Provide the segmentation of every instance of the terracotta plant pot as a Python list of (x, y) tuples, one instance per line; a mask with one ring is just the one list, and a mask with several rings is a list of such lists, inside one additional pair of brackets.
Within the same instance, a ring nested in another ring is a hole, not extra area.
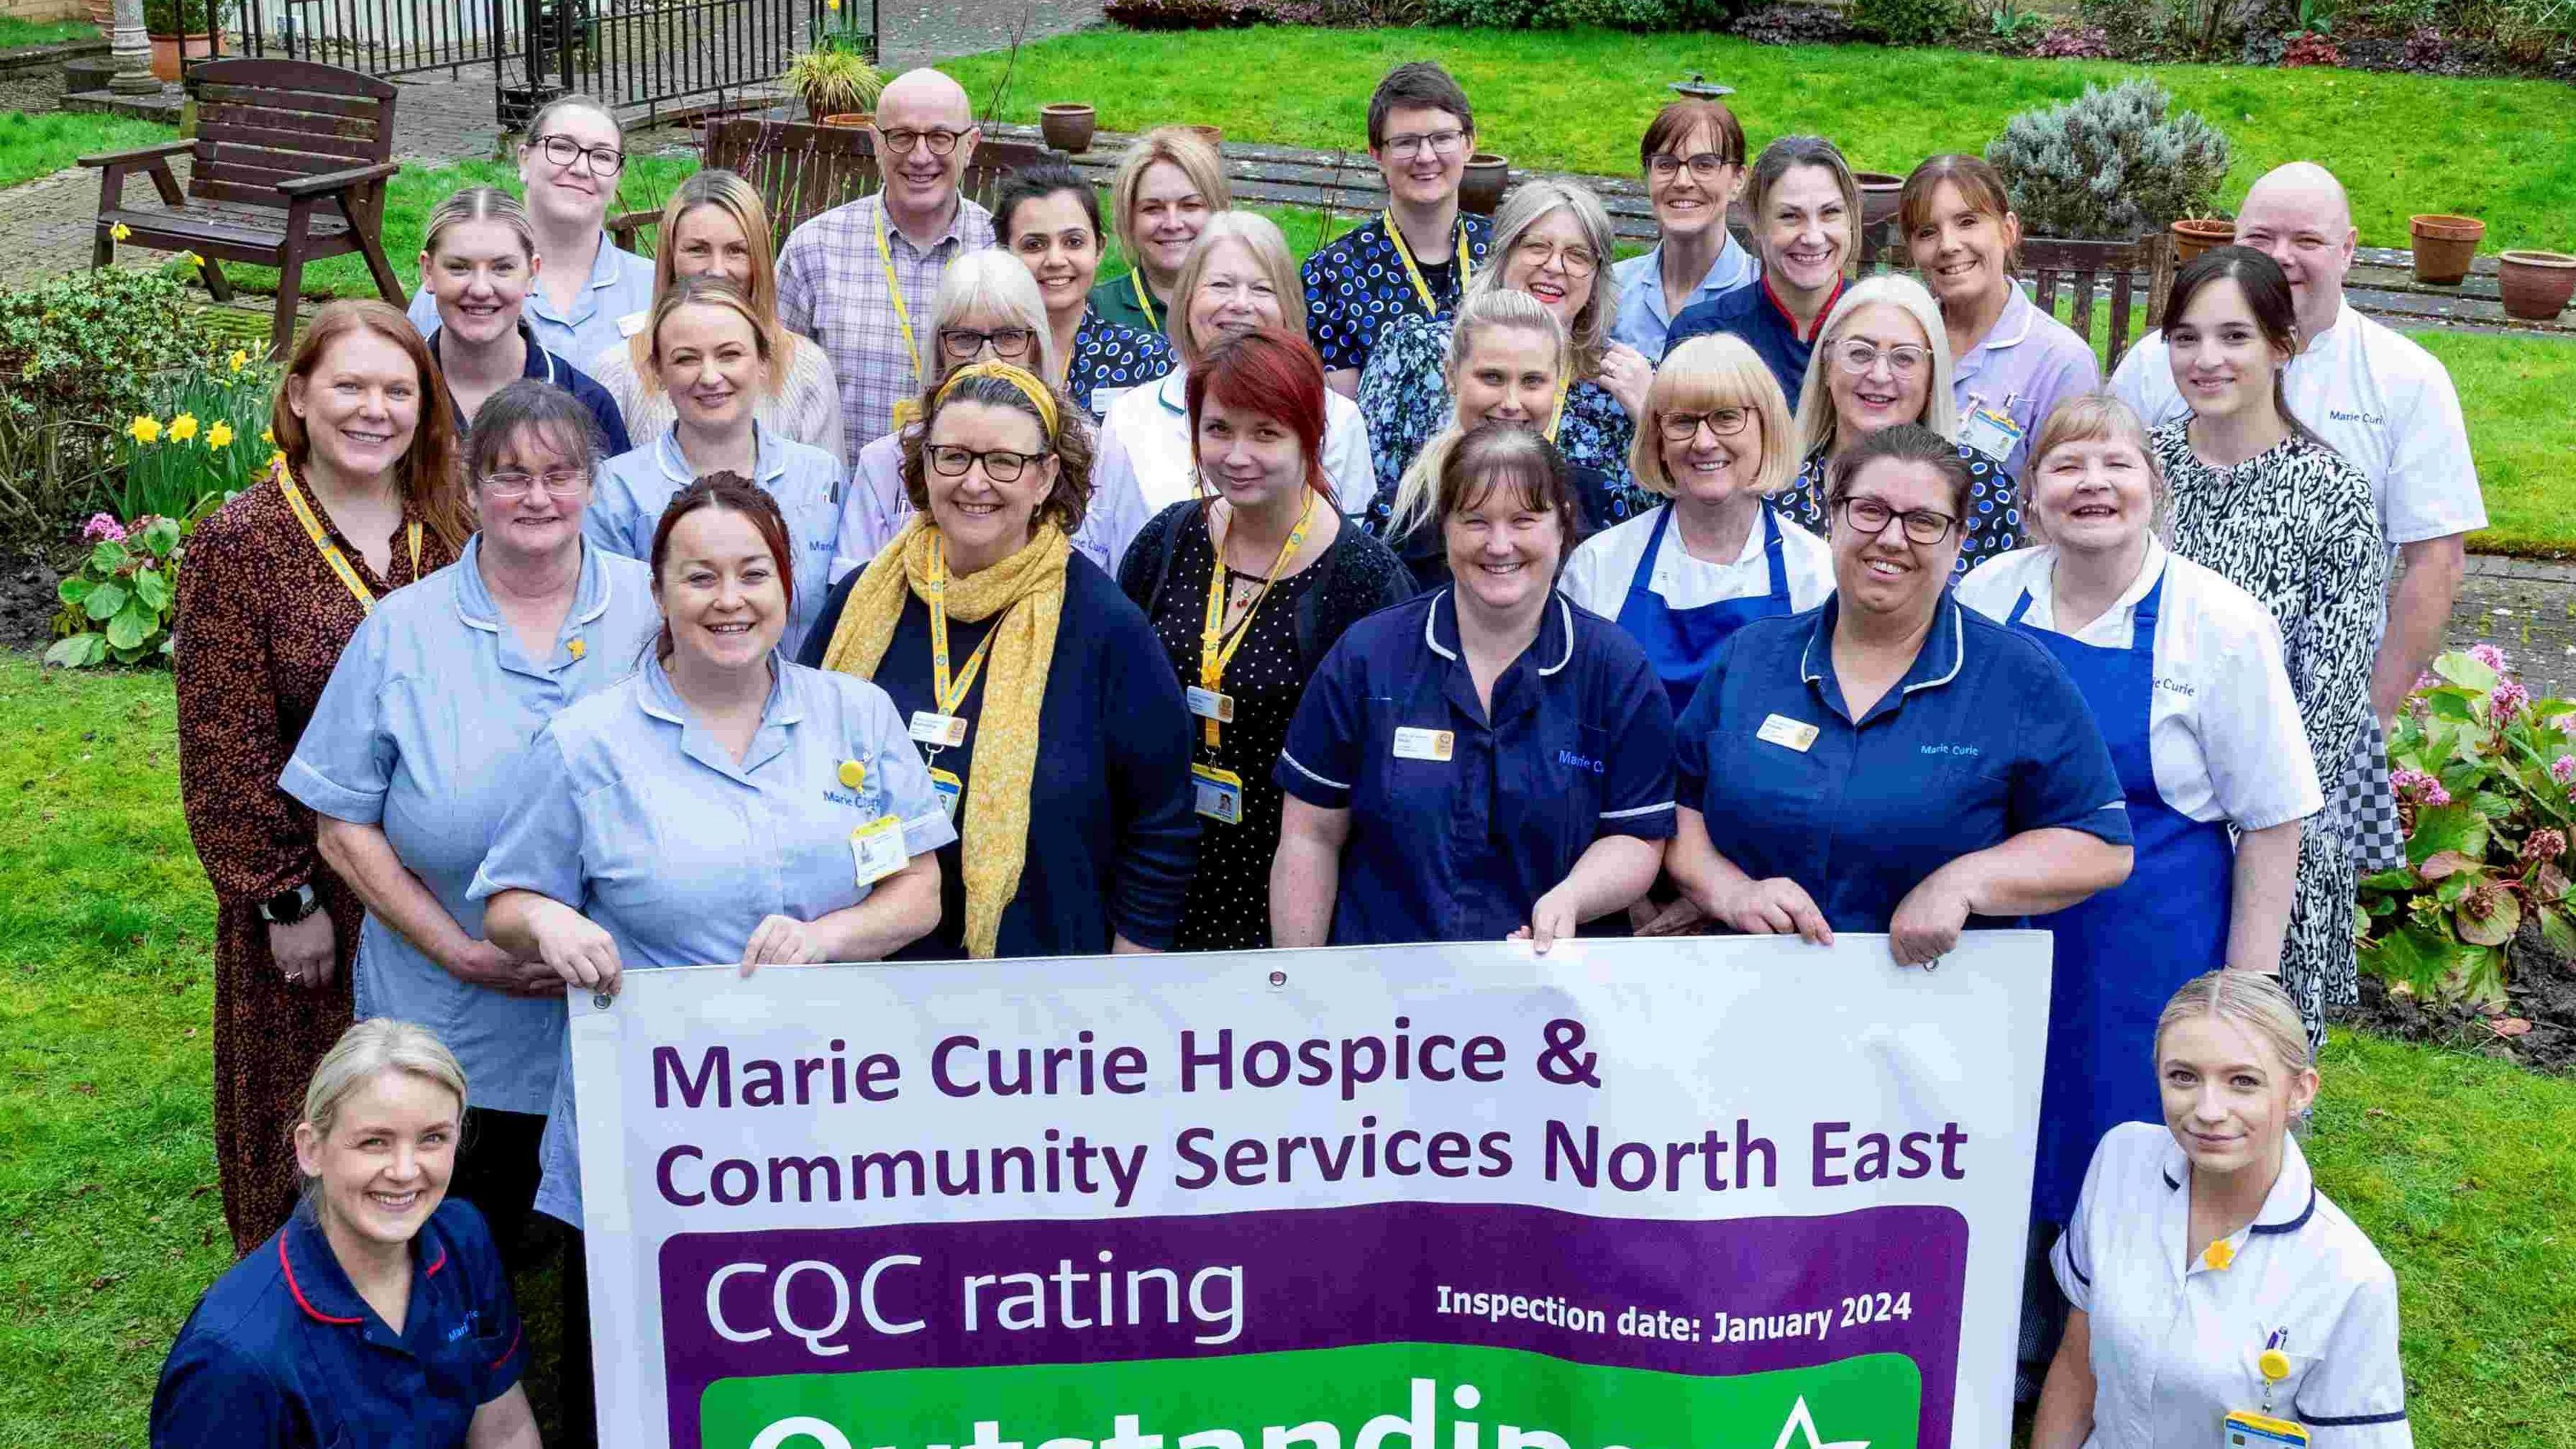
[(1096, 129), (1096, 114), (1093, 106), (1081, 103), (1053, 103), (1041, 107), (1040, 131), (1048, 146), (1068, 154), (1081, 154), (1089, 148)]
[(1864, 226), (1875, 225), (1895, 216), (1899, 209), (1899, 200), (1905, 177), (1896, 174), (1857, 170), (1854, 174), (1862, 199), (1862, 222)]
[(1212, 149), (1221, 149), (1223, 135), (1222, 128), (1217, 126), (1192, 124), (1182, 128), (1191, 132)]
[(2448, 286), (2459, 282), (2468, 274), (2486, 223), (2473, 217), (2425, 213), (2409, 218), (2413, 247), (2413, 273), (2417, 283)]
[(822, 116), (819, 121), (820, 125), (833, 128), (862, 129), (873, 123), (873, 113), (864, 111), (853, 113), (835, 113)]
[(2233, 244), (2233, 224), (2231, 220), (2187, 218), (2170, 223), (2175, 263), (2179, 267), (2213, 246)]
[(2553, 321), (2576, 294), (2576, 255), (2536, 250), (2506, 250), (2499, 257), (2499, 280), (2503, 306), (2507, 315), (2522, 320)]
[(1479, 152), (1472, 154), (1466, 163), (1459, 191), (1459, 202), (1462, 210), (1490, 217), (1499, 205), (1508, 184), (1509, 159), (1501, 155)]
[(86, 16), (94, 24), (100, 27), (103, 37), (112, 38), (114, 0), (86, 0)]
[(212, 33), (201, 33), (184, 36), (153, 35), (149, 37), (152, 50), (151, 73), (164, 82), (181, 80), (183, 60), (207, 58), (214, 54)]

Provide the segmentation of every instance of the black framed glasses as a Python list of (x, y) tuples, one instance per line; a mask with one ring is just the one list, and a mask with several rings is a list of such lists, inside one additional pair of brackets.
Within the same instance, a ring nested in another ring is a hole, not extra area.
[(1874, 537), (1883, 535), (1890, 524), (1901, 520), (1903, 535), (1908, 542), (1920, 546), (1936, 545), (1944, 540), (1960, 521), (1956, 517), (1930, 510), (1898, 511), (1876, 497), (1859, 496), (1840, 499), (1835, 506), (1844, 521), (1862, 534)]
[(1927, 347), (1904, 343), (1882, 348), (1864, 340), (1851, 339), (1836, 344), (1833, 353), (1836, 364), (1845, 374), (1860, 375), (1867, 373), (1876, 362), (1885, 357), (1893, 376), (1902, 378), (1914, 376), (1928, 364), (1931, 354)]
[(919, 146), (927, 145), (932, 156), (943, 157), (950, 155), (966, 132), (941, 128), (923, 129), (901, 128), (878, 133), (890, 149), (897, 154), (909, 154)]
[(972, 466), (980, 463), (987, 478), (996, 483), (1006, 484), (1017, 481), (1028, 466), (1048, 456), (1048, 452), (1024, 453), (1006, 450), (981, 451), (951, 445), (931, 445), (926, 451), (931, 468), (941, 476), (964, 477)]
[(1741, 166), (1741, 159), (1732, 159), (1714, 152), (1703, 152), (1684, 157), (1666, 152), (1659, 152), (1648, 158), (1647, 169), (1655, 180), (1670, 181), (1687, 166), (1693, 180), (1704, 183), (1716, 182), (1729, 168)]
[(1460, 129), (1452, 128), (1433, 132), (1401, 135), (1387, 138), (1382, 147), (1391, 158), (1401, 161), (1413, 160), (1426, 148), (1435, 156), (1443, 160), (1453, 159), (1463, 150), (1466, 133)]
[(1671, 443), (1685, 443), (1694, 440), (1703, 424), (1715, 435), (1722, 437), (1732, 436), (1742, 433), (1752, 415), (1748, 410), (1740, 408), (1722, 408), (1705, 412), (1668, 412), (1661, 415), (1659, 425), (1662, 438)]
[(569, 170), (577, 160), (586, 160), (591, 174), (599, 176), (615, 176), (622, 170), (625, 158), (621, 151), (610, 147), (586, 147), (569, 136), (557, 133), (539, 139), (536, 143), (540, 154), (552, 165)]
[(576, 469), (549, 469), (541, 475), (518, 471), (501, 471), (484, 475), (479, 481), (485, 491), (496, 498), (505, 499), (523, 498), (540, 486), (549, 495), (558, 499), (576, 496), (591, 482), (591, 476), (587, 471)]
[(997, 356), (1007, 360), (1027, 357), (1037, 335), (1027, 328), (1003, 328), (987, 331), (959, 328), (942, 328), (939, 334), (942, 351), (952, 360), (962, 361), (974, 358), (988, 345)]

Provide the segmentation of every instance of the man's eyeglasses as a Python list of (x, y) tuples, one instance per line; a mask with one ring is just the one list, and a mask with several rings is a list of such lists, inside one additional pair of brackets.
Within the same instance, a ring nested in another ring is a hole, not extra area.
[(948, 477), (964, 477), (971, 467), (980, 462), (986, 477), (997, 484), (1017, 481), (1028, 466), (1047, 456), (1046, 452), (1026, 453), (1004, 450), (980, 451), (957, 446), (933, 445), (926, 450), (931, 468), (940, 475)]
[(1530, 238), (1522, 241), (1515, 249), (1515, 255), (1524, 264), (1535, 270), (1555, 261), (1569, 277), (1588, 277), (1598, 269), (1598, 258), (1590, 248), (1579, 244), (1560, 247), (1539, 238)]
[(484, 475), (479, 482), (486, 492), (498, 499), (523, 498), (540, 485), (553, 498), (566, 498), (578, 495), (590, 482), (590, 473), (576, 469), (551, 469), (540, 475), (517, 471), (503, 471)]
[(1648, 159), (1647, 169), (1655, 180), (1670, 181), (1686, 166), (1695, 182), (1710, 183), (1718, 180), (1728, 168), (1741, 165), (1740, 160), (1734, 160), (1713, 152), (1701, 152), (1686, 158), (1669, 153), (1657, 153)]
[(903, 128), (878, 133), (895, 154), (909, 154), (919, 146), (927, 145), (932, 156), (942, 157), (952, 154), (958, 142), (966, 132), (946, 129), (919, 129)]
[(974, 358), (988, 344), (997, 356), (1007, 359), (1018, 359), (1026, 356), (1035, 340), (1035, 332), (1024, 328), (1004, 328), (985, 331), (957, 328), (942, 328), (939, 335), (942, 349), (950, 359), (962, 361)]
[(1893, 375), (1900, 378), (1912, 377), (1927, 364), (1931, 355), (1928, 348), (1904, 343), (1882, 349), (1866, 341), (1854, 339), (1838, 343), (1834, 350), (1835, 361), (1842, 371), (1854, 375), (1866, 374), (1879, 359), (1885, 358)]
[(540, 154), (553, 166), (570, 169), (577, 159), (587, 159), (589, 172), (597, 176), (615, 176), (622, 170), (625, 158), (619, 150), (608, 147), (586, 147), (568, 136), (558, 133), (541, 138), (537, 143)]
[(1662, 415), (1659, 424), (1662, 437), (1668, 442), (1687, 443), (1695, 438), (1703, 424), (1714, 434), (1721, 437), (1733, 436), (1743, 432), (1751, 415), (1747, 410), (1739, 408), (1723, 408), (1701, 413), (1668, 412)]
[(1841, 499), (1837, 507), (1844, 520), (1860, 533), (1874, 537), (1883, 535), (1890, 523), (1901, 519), (1905, 540), (1919, 546), (1930, 546), (1942, 542), (1959, 521), (1953, 516), (1929, 510), (1898, 511), (1877, 498), (1860, 496)]
[(1454, 128), (1434, 132), (1409, 134), (1387, 138), (1382, 147), (1391, 158), (1401, 161), (1413, 160), (1427, 147), (1435, 157), (1445, 160), (1455, 158), (1463, 150), (1466, 132)]

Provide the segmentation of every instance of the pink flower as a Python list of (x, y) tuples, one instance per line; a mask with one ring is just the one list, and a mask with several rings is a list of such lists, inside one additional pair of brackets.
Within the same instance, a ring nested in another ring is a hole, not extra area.
[(2436, 779), (2425, 784), (2420, 803), (2433, 806), (2447, 806), (2453, 802), (2445, 787)]
[(2566, 851), (2567, 843), (2565, 835), (2557, 829), (2544, 827), (2533, 832), (2524, 842), (2519, 852), (2520, 859), (2527, 866), (2554, 861)]
[(124, 542), (128, 536), (127, 531), (109, 514), (99, 512), (92, 515), (83, 528), (82, 534), (84, 541), (94, 542), (101, 541)]
[(2549, 766), (2552, 777), (2563, 786), (2576, 782), (2576, 756), (2561, 755)]
[(2421, 691), (2441, 685), (2444, 681), (2430, 671), (2420, 673), (2411, 687), (2411, 691)]
[(2507, 668), (2506, 656), (2500, 648), (2490, 643), (2480, 643), (2471, 646), (2467, 652), (2471, 658), (2491, 669), (2501, 671)]
[(2446, 788), (2436, 778), (2425, 772), (2401, 766), (2390, 773), (2390, 783), (2393, 791), (2402, 797), (2407, 797), (2417, 804), (2438, 806), (2452, 803)]
[(2488, 697), (2490, 722), (2501, 723), (2516, 717), (2528, 704), (2530, 699), (2528, 691), (2520, 682), (2508, 679), (2495, 685)]

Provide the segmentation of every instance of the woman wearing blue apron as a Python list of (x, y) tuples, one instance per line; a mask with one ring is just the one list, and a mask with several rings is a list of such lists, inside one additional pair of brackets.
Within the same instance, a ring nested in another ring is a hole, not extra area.
[(1568, 565), (1561, 587), (1577, 604), (1616, 621), (1643, 647), (1679, 716), (1719, 647), (1748, 621), (1814, 608), (1834, 591), (1829, 545), (1803, 528), (1784, 527), (1763, 499), (1790, 481), (1796, 466), (1790, 409), (1767, 368), (1743, 340), (1721, 333), (1689, 340), (1667, 357), (1650, 387), (1630, 458), (1639, 485), (1672, 501), (1585, 541)]

